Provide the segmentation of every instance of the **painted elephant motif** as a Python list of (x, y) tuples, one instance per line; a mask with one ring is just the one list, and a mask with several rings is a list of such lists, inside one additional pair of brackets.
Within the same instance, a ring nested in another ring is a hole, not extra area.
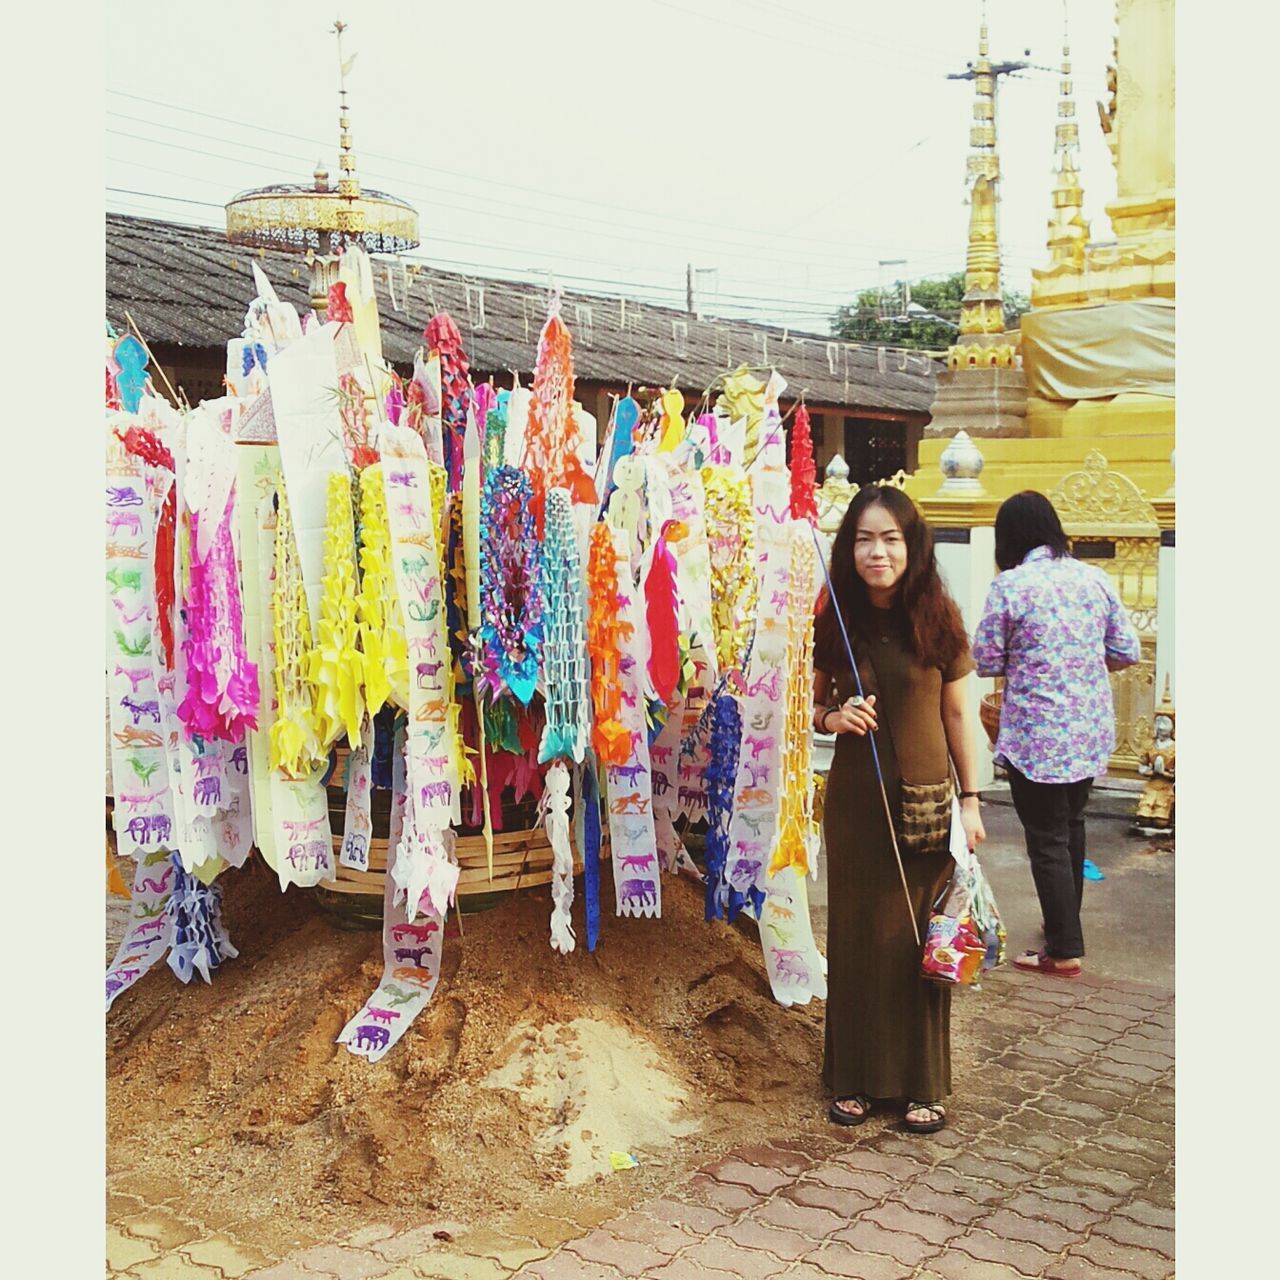
[(205, 776), (197, 779), (193, 786), (193, 797), (197, 803), (210, 804), (220, 802), (221, 796), (221, 779), (216, 776)]
[(620, 901), (625, 902), (638, 902), (642, 905), (657, 904), (657, 889), (651, 881), (643, 879), (629, 879), (622, 882), (620, 888)]
[(126, 827), (126, 832), (129, 838), (140, 844), (147, 841), (150, 825), (149, 819), (142, 814), (131, 819)]
[(359, 862), (363, 864), (367, 862), (367, 837), (357, 832), (350, 832), (345, 836), (343, 853), (349, 860)]
[(361, 1025), (356, 1031), (355, 1044), (356, 1048), (377, 1049), (385, 1049), (390, 1041), (390, 1031), (385, 1027), (370, 1023)]

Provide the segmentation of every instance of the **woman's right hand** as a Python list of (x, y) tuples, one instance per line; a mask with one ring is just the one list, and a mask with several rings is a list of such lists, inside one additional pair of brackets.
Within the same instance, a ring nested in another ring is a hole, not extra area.
[(864, 700), (850, 698), (836, 710), (829, 713), (825, 725), (827, 732), (836, 734), (850, 732), (863, 736), (870, 730), (879, 729), (875, 711), (876, 694), (872, 694)]

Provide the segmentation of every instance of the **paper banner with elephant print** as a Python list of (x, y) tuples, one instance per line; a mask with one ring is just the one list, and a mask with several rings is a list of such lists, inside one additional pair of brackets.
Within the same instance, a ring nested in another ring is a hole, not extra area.
[(395, 1045), (424, 1006), (430, 1001), (439, 979), (443, 942), (443, 916), (429, 910), (416, 912), (414, 921), (407, 919), (406, 901), (395, 902), (398, 895), (394, 864), (397, 855), (395, 842), (389, 842), (383, 902), (383, 976), (377, 988), (337, 1037), (336, 1043), (345, 1044), (351, 1054), (376, 1062)]
[(161, 710), (155, 676), (156, 610), (153, 561), (154, 546), (152, 493), (143, 460), (130, 454), (114, 432), (135, 425), (134, 416), (120, 414), (108, 419), (105, 516), (107, 533), (105, 616), (106, 664), (111, 723), (114, 818), (119, 853), (137, 858), (174, 847), (174, 819), (167, 753), (167, 732)]
[(620, 635), (621, 658), (618, 685), (621, 698), (620, 720), (631, 741), (626, 763), (606, 765), (608, 809), (618, 915), (661, 916), (661, 886), (653, 812), (647, 724), (645, 710), (645, 675), (648, 655), (640, 593), (630, 571), (626, 532), (613, 530), (618, 579), (617, 614), (620, 620), (630, 624)]
[(175, 872), (168, 850), (158, 849), (138, 859), (131, 890), (128, 928), (105, 975), (106, 1006), (108, 1010), (119, 995), (133, 985), (168, 951), (172, 932), (166, 909), (173, 887)]
[(383, 475), (396, 585), (402, 604), (413, 678), (409, 686), (409, 726), (407, 742), (408, 803), (395, 872), (396, 885), (408, 895), (407, 914), (411, 921), (420, 909), (444, 917), (451, 903), (459, 872), (448, 856), (444, 835), (460, 813), (459, 785), (461, 780), (458, 708), (451, 698), (447, 623), (439, 546), (443, 513), (433, 509), (429, 466), (422, 440), (413, 430), (384, 423), (382, 431)]

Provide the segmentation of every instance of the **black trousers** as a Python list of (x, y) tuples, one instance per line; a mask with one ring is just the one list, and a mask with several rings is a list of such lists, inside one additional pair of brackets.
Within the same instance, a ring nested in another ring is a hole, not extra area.
[(1084, 812), (1093, 779), (1089, 778), (1069, 783), (1039, 783), (1031, 780), (1010, 764), (1007, 769), (1013, 803), (1023, 827), (1030, 866), (1043, 914), (1045, 929), (1045, 951), (1051, 958), (1063, 960), (1082, 957), (1085, 953), (1080, 913), (1082, 901), (1086, 850)]

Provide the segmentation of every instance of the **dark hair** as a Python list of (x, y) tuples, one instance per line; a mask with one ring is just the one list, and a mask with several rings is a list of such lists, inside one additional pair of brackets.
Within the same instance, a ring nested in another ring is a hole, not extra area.
[[(908, 643), (914, 657), (925, 666), (946, 667), (968, 648), (968, 637), (958, 608), (945, 587), (938, 572), (931, 529), (909, 496), (893, 486), (866, 485), (857, 492), (844, 517), (831, 547), (830, 580), (852, 640), (855, 632), (866, 628), (872, 608), (865, 584), (855, 569), (854, 550), (858, 521), (870, 505), (879, 504), (893, 517), (903, 534), (907, 555), (906, 568), (894, 596), (892, 610), (907, 622)], [(831, 599), (826, 598), (815, 621), (815, 666), (832, 674), (848, 669), (848, 660)]]
[(1003, 501), (997, 513), (995, 523), (995, 557), (998, 568), (1002, 571), (1017, 567), (1029, 552), (1040, 546), (1048, 546), (1055, 559), (1071, 555), (1070, 544), (1054, 507), (1043, 493), (1027, 489)]

